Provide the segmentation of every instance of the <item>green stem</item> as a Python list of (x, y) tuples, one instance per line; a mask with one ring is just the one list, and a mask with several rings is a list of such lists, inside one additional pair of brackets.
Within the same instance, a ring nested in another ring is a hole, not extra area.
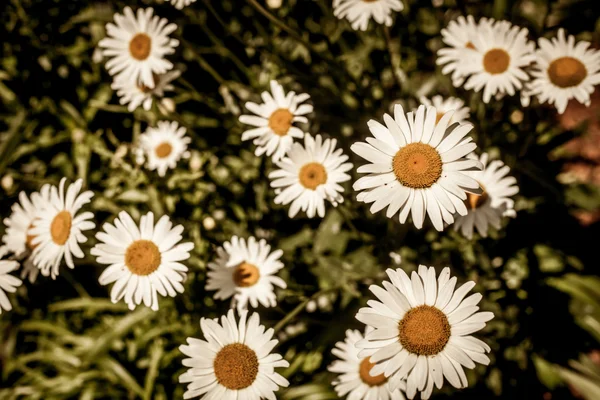
[(328, 289), (325, 289), (315, 293), (310, 297), (304, 300), (299, 304), (289, 313), (281, 320), (274, 326), (274, 332), (277, 333), (284, 327), (294, 318), (304, 310), (309, 302), (316, 299), (320, 296), (326, 293), (337, 290), (337, 288), (332, 288)]

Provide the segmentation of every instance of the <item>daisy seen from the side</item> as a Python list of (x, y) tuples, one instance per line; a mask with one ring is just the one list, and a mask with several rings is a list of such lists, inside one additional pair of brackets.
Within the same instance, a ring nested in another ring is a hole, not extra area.
[(140, 106), (147, 111), (151, 109), (153, 102), (158, 101), (163, 98), (166, 92), (175, 90), (171, 82), (180, 76), (180, 71), (174, 70), (160, 75), (153, 74), (155, 83), (153, 88), (148, 87), (133, 80), (121, 80), (115, 79), (110, 87), (116, 91), (121, 105), (127, 105), (128, 111), (133, 112)]
[(171, 4), (180, 10), (196, 2), (198, 0), (170, 0)]
[(150, 127), (139, 137), (140, 146), (143, 150), (146, 157), (146, 165), (149, 170), (156, 170), (160, 177), (164, 177), (167, 170), (175, 168), (180, 159), (189, 157), (189, 153), (187, 147), (191, 140), (186, 134), (186, 128), (181, 126), (176, 121), (159, 121), (156, 127)]
[(436, 95), (431, 98), (423, 97), (420, 98), (420, 102), (427, 107), (432, 106), (437, 110), (436, 123), (441, 119), (444, 114), (450, 111), (455, 111), (450, 121), (450, 125), (456, 122), (466, 122), (470, 115), (470, 111), (469, 107), (465, 106), (465, 102), (461, 99), (454, 97), (449, 97), (445, 98), (440, 95)]
[(403, 10), (404, 6), (401, 0), (333, 0), (334, 15), (340, 19), (346, 19), (350, 22), (352, 29), (366, 31), (370, 20), (373, 19), (378, 23), (387, 26), (391, 26), (393, 21), (393, 12), (398, 12)]

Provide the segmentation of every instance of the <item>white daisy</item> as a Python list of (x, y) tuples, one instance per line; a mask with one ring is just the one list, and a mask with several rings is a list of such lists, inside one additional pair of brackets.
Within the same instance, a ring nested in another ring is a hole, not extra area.
[(253, 236), (247, 240), (233, 236), (230, 242), (225, 242), (222, 248), (217, 248), (217, 257), (215, 261), (208, 264), (209, 271), (207, 277), (206, 290), (217, 291), (213, 298), (224, 300), (233, 296), (238, 310), (247, 308), (248, 301), (253, 308), (257, 308), (259, 303), (265, 307), (274, 307), (277, 303), (273, 287), (287, 288), (285, 281), (274, 275), (285, 265), (279, 260), (283, 253), (282, 249), (271, 252), (271, 246), (263, 239), (257, 242)]
[(456, 388), (468, 387), (468, 383), (463, 367), (471, 369), (475, 367), (474, 361), (485, 365), (489, 365), (489, 358), (484, 354), (492, 349), (486, 344), (470, 335), (482, 329), (494, 315), (490, 312), (478, 312), (481, 294), (474, 294), (464, 299), (468, 292), (475, 286), (475, 282), (467, 282), (455, 291), (457, 277), (450, 278), (450, 268), (444, 268), (437, 280), (434, 268), (420, 265), (417, 273), (413, 271), (410, 278), (400, 269), (386, 271), (392, 283), (384, 281), (382, 287), (372, 285), (370, 289), (380, 301), (370, 300), (367, 307), (359, 309), (356, 319), (375, 329), (366, 335), (365, 339), (356, 344), (361, 350), (358, 357), (370, 357), (370, 361), (376, 364), (369, 373), (376, 376), (383, 373), (389, 380), (392, 386), (406, 378), (406, 395), (411, 400), (419, 390), (422, 399), (429, 399), (434, 385), (442, 388), (444, 377)]
[(253, 139), (253, 143), (257, 146), (255, 153), (258, 157), (265, 153), (275, 161), (280, 160), (292, 146), (293, 138), (302, 138), (304, 134), (302, 130), (292, 125), (295, 121), (305, 123), (309, 120), (304, 116), (313, 111), (313, 106), (309, 104), (301, 104), (311, 97), (307, 94), (296, 95), (295, 92), (290, 92), (286, 95), (281, 85), (273, 79), (270, 83), (272, 94), (266, 91), (262, 93), (263, 104), (257, 104), (249, 101), (245, 105), (247, 109), (257, 115), (241, 115), (238, 121), (257, 127), (246, 131), (242, 135), (242, 141)]
[(531, 72), (533, 79), (528, 86), (528, 95), (535, 95), (541, 103), (547, 102), (555, 105), (559, 113), (564, 112), (570, 99), (574, 98), (579, 102), (587, 106), (591, 105), (590, 94), (594, 92), (594, 86), (600, 84), (600, 51), (593, 49), (589, 49), (590, 42), (584, 41), (575, 42), (574, 36), (570, 35), (566, 39), (564, 29), (560, 29), (557, 37), (550, 40), (543, 38), (538, 39), (539, 48), (536, 53), (534, 68)]
[(166, 91), (173, 91), (174, 87), (170, 82), (180, 76), (180, 71), (174, 70), (161, 75), (153, 74), (155, 83), (154, 88), (150, 88), (133, 80), (123, 80), (115, 79), (110, 87), (116, 91), (121, 105), (127, 105), (128, 111), (132, 112), (140, 106), (147, 111), (151, 109), (153, 101), (164, 97)]
[(18, 269), (19, 265), (18, 261), (0, 260), (0, 315), (3, 310), (8, 311), (12, 310), (12, 306), (5, 292), (14, 293), (18, 287), (22, 285), (22, 281), (19, 279), (9, 274), (11, 272)]
[(39, 204), (41, 210), (33, 221), (33, 226), (28, 232), (33, 238), (30, 243), (33, 248), (32, 257), (33, 262), (41, 271), (42, 275), (46, 276), (51, 275), (53, 280), (58, 276), (60, 264), (63, 258), (70, 269), (74, 268), (73, 255), (77, 258), (83, 258), (84, 254), (78, 244), (87, 242), (87, 237), (81, 232), (95, 228), (95, 222), (89, 221), (95, 217), (91, 212), (84, 212), (77, 215), (82, 206), (90, 202), (94, 194), (90, 191), (80, 192), (84, 182), (80, 179), (69, 185), (65, 193), (66, 178), (62, 178), (58, 188), (51, 185), (48, 197)]
[(377, 23), (391, 26), (393, 21), (392, 16), (393, 11), (399, 12), (405, 8), (401, 0), (333, 0), (334, 15), (340, 19), (346, 18), (351, 23), (352, 29), (366, 31), (370, 20), (372, 17)]
[(289, 363), (278, 354), (271, 352), (278, 342), (273, 336), (274, 332), (272, 328), (265, 331), (265, 327), (261, 325), (259, 315), (255, 313), (247, 320), (248, 311), (242, 311), (237, 323), (234, 311), (230, 309), (227, 316), (222, 316), (221, 321), (202, 318), (200, 324), (205, 340), (187, 338), (187, 345), (180, 346), (180, 351), (190, 358), (183, 359), (183, 365), (190, 369), (179, 377), (179, 383), (190, 383), (183, 399), (198, 397), (209, 399), (233, 399), (256, 400), (264, 399), (276, 400), (274, 392), (281, 387), (287, 387), (290, 383), (273, 369), (289, 367)]
[(182, 9), (196, 2), (198, 0), (170, 0), (171, 4), (176, 7), (176, 8), (181, 10)]
[(99, 277), (99, 284), (106, 285), (115, 282), (110, 293), (113, 304), (123, 299), (131, 310), (142, 303), (156, 311), (159, 307), (157, 295), (175, 297), (177, 292), (184, 293), (184, 288), (182, 283), (185, 279), (188, 268), (180, 262), (190, 258), (189, 252), (194, 248), (193, 243), (180, 243), (184, 227), (180, 225), (174, 227), (168, 216), (162, 216), (154, 226), (154, 214), (150, 212), (141, 217), (139, 228), (127, 212), (121, 211), (113, 224), (107, 223), (103, 225), (104, 232), (99, 232), (95, 235), (99, 242), (91, 251), (98, 263), (109, 265)]
[(469, 107), (465, 106), (465, 102), (461, 99), (454, 97), (450, 97), (444, 98), (440, 95), (436, 95), (431, 98), (421, 97), (420, 102), (427, 107), (431, 106), (435, 107), (437, 112), (436, 121), (438, 123), (444, 114), (450, 111), (455, 111), (450, 121), (450, 125), (456, 122), (466, 122), (470, 115), (470, 111)]
[(189, 153), (186, 148), (191, 141), (190, 137), (185, 137), (186, 127), (180, 127), (176, 121), (159, 121), (156, 128), (151, 126), (139, 137), (140, 147), (144, 150), (147, 161), (146, 167), (150, 170), (156, 170), (161, 177), (165, 176), (167, 169), (176, 167), (177, 163), (180, 159), (189, 157)]
[(340, 183), (347, 181), (351, 178), (346, 172), (352, 168), (352, 163), (346, 163), (349, 156), (342, 154), (342, 149), (336, 149), (337, 140), (333, 139), (324, 139), (319, 135), (314, 138), (306, 133), (303, 147), (300, 143), (294, 143), (287, 156), (276, 164), (280, 169), (270, 173), (271, 187), (275, 188), (277, 195), (274, 200), (276, 204), (291, 204), (288, 214), (291, 219), (301, 210), (307, 213), (308, 218), (313, 218), (317, 214), (321, 217), (325, 217), (325, 199), (335, 206), (344, 201), (341, 194), (344, 190)]
[(103, 55), (111, 59), (106, 62), (106, 67), (111, 75), (116, 75), (115, 79), (138, 83), (142, 84), (149, 88), (154, 88), (154, 81), (153, 74), (163, 74), (173, 68), (173, 64), (163, 57), (168, 54), (172, 54), (179, 43), (177, 39), (171, 39), (168, 35), (177, 29), (176, 25), (163, 18), (153, 15), (153, 8), (137, 9), (137, 18), (130, 7), (125, 7), (124, 15), (114, 14), (115, 23), (107, 23), (106, 28), (108, 37), (100, 40), (99, 45), (103, 50)]
[[(363, 339), (363, 335), (357, 330), (347, 330), (345, 340), (336, 343), (332, 353), (340, 359), (333, 362), (328, 368), (329, 371), (340, 374), (339, 378), (332, 382), (336, 392), (340, 398), (347, 395), (349, 400), (404, 400), (405, 398), (400, 389), (395, 389), (393, 392), (389, 390), (389, 383), (387, 378), (382, 374), (375, 376), (371, 376), (370, 372), (375, 364), (371, 363), (369, 358), (361, 358), (358, 356), (359, 350), (355, 344)], [(406, 389), (404, 382), (399, 385), (402, 390)]]
[[(467, 174), (478, 181), (483, 191), (481, 195), (473, 194), (469, 193), (466, 202), (469, 213), (465, 216), (458, 216), (455, 221), (455, 230), (460, 230), (464, 236), (470, 239), (473, 235), (474, 226), (482, 237), (487, 237), (488, 227), (490, 225), (499, 230), (503, 215), (512, 217), (516, 216), (514, 209), (514, 201), (509, 198), (519, 192), (515, 177), (506, 176), (510, 171), (509, 167), (499, 160), (494, 160), (488, 164), (489, 157), (487, 153), (483, 153), (479, 159), (484, 167), (484, 171), (477, 171), (467, 172)], [(477, 159), (473, 154), (468, 158)]]
[(435, 228), (440, 231), (444, 229), (444, 222), (451, 224), (454, 220), (453, 215), (456, 211), (461, 215), (466, 215), (468, 211), (463, 201), (467, 199), (467, 192), (480, 193), (479, 184), (464, 172), (482, 167), (478, 161), (464, 158), (477, 147), (470, 137), (464, 138), (473, 129), (471, 124), (455, 124), (448, 126), (454, 111), (447, 112), (436, 124), (437, 110), (433, 107), (420, 106), (414, 115), (411, 111), (405, 115), (402, 105), (395, 105), (394, 118), (384, 113), (385, 126), (374, 120), (367, 122), (374, 137), (365, 139), (367, 143), (359, 142), (351, 146), (352, 151), (370, 162), (358, 168), (357, 172), (369, 174), (354, 182), (354, 190), (361, 191), (357, 196), (357, 200), (367, 203), (373, 203), (370, 209), (373, 214), (388, 206), (386, 216), (390, 218), (400, 211), (399, 220), (403, 225), (411, 212), (414, 226), (421, 229), (426, 215), (430, 218)]

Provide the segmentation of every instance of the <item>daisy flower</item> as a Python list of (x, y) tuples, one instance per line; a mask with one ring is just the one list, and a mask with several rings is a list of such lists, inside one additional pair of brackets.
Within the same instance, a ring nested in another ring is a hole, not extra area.
[(445, 223), (450, 224), (454, 221), (453, 214), (466, 215), (468, 211), (464, 203), (467, 198), (467, 192), (480, 193), (479, 184), (464, 172), (482, 167), (480, 161), (464, 158), (477, 147), (470, 137), (464, 138), (472, 129), (472, 124), (455, 124), (448, 126), (454, 111), (447, 112), (436, 124), (437, 110), (433, 107), (420, 106), (414, 115), (411, 111), (405, 115), (402, 105), (395, 105), (394, 118), (384, 113), (385, 126), (373, 119), (367, 123), (374, 137), (352, 145), (351, 150), (370, 163), (358, 168), (357, 172), (369, 174), (354, 182), (353, 188), (359, 192), (356, 200), (367, 203), (373, 203), (370, 209), (373, 214), (388, 206), (386, 216), (390, 218), (400, 211), (399, 218), (401, 224), (405, 223), (410, 212), (416, 228), (421, 229), (427, 214), (436, 229), (442, 231)]
[(156, 128), (150, 127), (139, 137), (140, 146), (145, 153), (147, 160), (147, 168), (150, 170), (157, 170), (159, 176), (164, 177), (168, 168), (176, 168), (177, 163), (180, 159), (189, 157), (189, 153), (186, 146), (191, 142), (190, 138), (185, 136), (186, 131), (186, 127), (180, 127), (176, 121), (159, 121)]
[(377, 23), (392, 26), (392, 11), (398, 12), (403, 10), (404, 6), (401, 0), (333, 0), (334, 15), (340, 19), (346, 18), (351, 23), (352, 29), (366, 31), (370, 20), (372, 17)]
[(291, 147), (294, 138), (302, 138), (304, 134), (302, 130), (292, 124), (296, 122), (308, 123), (308, 119), (304, 116), (313, 111), (313, 106), (309, 104), (301, 104), (311, 97), (307, 94), (296, 95), (295, 92), (290, 92), (286, 95), (281, 85), (273, 79), (270, 83), (272, 94), (266, 91), (262, 93), (263, 104), (258, 104), (248, 101), (245, 105), (247, 109), (257, 115), (240, 115), (239, 122), (257, 127), (243, 132), (241, 140), (245, 141), (253, 139), (253, 143), (257, 146), (255, 153), (258, 157), (265, 153), (276, 161), (280, 160)]
[(453, 97), (442, 98), (439, 94), (430, 99), (425, 97), (421, 97), (420, 102), (427, 107), (431, 106), (435, 107), (437, 112), (436, 123), (439, 122), (444, 114), (450, 111), (454, 111), (453, 117), (451, 118), (450, 123), (451, 124), (458, 122), (464, 122), (470, 117), (470, 111), (469, 107), (465, 106), (465, 102), (461, 99)]
[(180, 262), (190, 258), (189, 252), (194, 248), (193, 243), (180, 243), (184, 228), (180, 225), (174, 227), (168, 216), (164, 216), (154, 225), (154, 214), (150, 212), (141, 217), (139, 228), (127, 212), (121, 211), (113, 224), (107, 223), (103, 225), (104, 232), (99, 232), (95, 235), (99, 242), (91, 249), (91, 254), (97, 257), (96, 262), (109, 265), (99, 277), (99, 284), (106, 285), (115, 282), (110, 293), (113, 304), (123, 299), (131, 310), (142, 303), (156, 312), (159, 307), (157, 295), (175, 297), (177, 292), (184, 293), (183, 282), (189, 269)]
[(438, 389), (442, 387), (444, 378), (457, 388), (466, 388), (468, 383), (463, 367), (473, 369), (476, 362), (488, 366), (489, 358), (484, 354), (492, 349), (486, 344), (470, 335), (484, 328), (494, 315), (490, 312), (478, 312), (481, 294), (474, 294), (464, 299), (468, 292), (475, 286), (475, 282), (467, 282), (455, 291), (457, 277), (450, 278), (450, 269), (445, 267), (436, 280), (435, 268), (419, 265), (418, 273), (412, 272), (411, 278), (401, 269), (386, 271), (392, 283), (384, 281), (382, 287), (372, 285), (370, 289), (380, 301), (370, 300), (367, 307), (360, 309), (356, 318), (375, 330), (368, 332), (364, 340), (358, 342), (359, 357), (370, 357), (370, 362), (376, 364), (369, 373), (373, 376), (383, 374), (394, 385), (406, 379), (406, 395), (411, 400), (419, 390), (422, 399), (429, 399), (435, 384)]
[(196, 2), (198, 0), (170, 0), (171, 4), (180, 10)]
[(178, 40), (169, 38), (169, 34), (176, 30), (177, 26), (165, 19), (153, 15), (153, 8), (137, 9), (137, 17), (129, 6), (124, 8), (124, 15), (114, 14), (115, 23), (106, 24), (107, 37), (99, 41), (99, 45), (103, 50), (103, 55), (110, 58), (105, 65), (110, 75), (117, 75), (115, 79), (142, 84), (151, 89), (155, 86), (153, 74), (163, 74), (172, 69), (173, 64), (164, 58), (165, 55), (174, 53), (174, 49), (179, 45)]
[(279, 342), (273, 336), (274, 332), (272, 328), (265, 331), (257, 313), (253, 313), (251, 317), (247, 318), (248, 311), (242, 311), (237, 323), (234, 311), (230, 309), (227, 316), (222, 316), (221, 321), (202, 318), (199, 324), (206, 340), (187, 338), (187, 345), (180, 346), (180, 351), (190, 358), (183, 359), (183, 365), (190, 369), (179, 377), (179, 383), (189, 383), (188, 389), (184, 394), (184, 400), (196, 397), (215, 399), (219, 398), (230, 399), (258, 400), (263, 399), (276, 400), (274, 392), (281, 387), (287, 387), (290, 383), (273, 369), (290, 366), (279, 354), (270, 353)]
[(34, 264), (41, 270), (42, 275), (46, 276), (50, 275), (54, 279), (58, 276), (60, 264), (63, 258), (69, 268), (74, 269), (73, 255), (77, 258), (83, 258), (84, 254), (79, 246), (80, 243), (86, 243), (87, 237), (81, 232), (95, 228), (95, 222), (89, 221), (95, 217), (91, 212), (84, 212), (77, 215), (83, 205), (89, 203), (94, 194), (91, 190), (80, 193), (84, 182), (80, 179), (69, 185), (65, 193), (66, 178), (62, 178), (58, 188), (51, 185), (47, 199), (42, 195), (43, 200), (40, 204), (40, 210), (33, 222), (33, 227), (27, 231), (32, 238), (29, 245), (34, 248), (31, 256)]
[(233, 236), (230, 242), (225, 242), (222, 248), (217, 248), (217, 257), (215, 261), (208, 264), (208, 268), (206, 290), (217, 291), (213, 298), (222, 300), (233, 297), (239, 311), (247, 307), (248, 301), (253, 308), (257, 308), (259, 303), (265, 307), (274, 307), (277, 303), (273, 287), (287, 288), (285, 281), (274, 275), (285, 265), (279, 260), (283, 253), (282, 249), (271, 252), (271, 246), (263, 239), (257, 242), (253, 236), (247, 240)]
[[(328, 367), (329, 371), (340, 374), (339, 378), (332, 382), (337, 394), (340, 398), (344, 396), (348, 395), (348, 399), (357, 400), (403, 400), (406, 398), (398, 388), (391, 392), (389, 389), (388, 379), (382, 374), (373, 377), (370, 373), (375, 364), (371, 363), (368, 357), (362, 358), (358, 356), (359, 350), (355, 344), (363, 339), (363, 335), (357, 330), (347, 330), (345, 340), (336, 343), (335, 347), (331, 352), (340, 359), (335, 361)], [(405, 384), (401, 381), (400, 386), (402, 390), (405, 390)]]
[[(490, 225), (499, 230), (502, 216), (508, 216), (512, 217), (516, 216), (515, 212), (513, 208), (515, 202), (509, 197), (518, 193), (519, 189), (516, 185), (516, 179), (507, 175), (510, 170), (501, 160), (494, 160), (488, 164), (489, 158), (488, 153), (483, 153), (479, 160), (484, 167), (484, 171), (477, 171), (467, 172), (467, 174), (478, 181), (483, 191), (481, 195), (473, 194), (469, 193), (466, 202), (469, 213), (465, 216), (458, 216), (455, 221), (455, 230), (460, 230), (465, 237), (471, 239), (473, 235), (474, 226), (482, 237), (487, 237), (488, 227)], [(478, 159), (474, 154), (468, 158)]]
[(154, 101), (163, 98), (166, 91), (174, 91), (174, 86), (170, 83), (181, 75), (179, 70), (173, 70), (161, 75), (153, 74), (154, 84), (153, 88), (148, 87), (133, 80), (121, 80), (115, 79), (110, 87), (116, 91), (121, 105), (127, 105), (128, 111), (132, 112), (140, 106), (145, 110), (150, 110)]
[(541, 103), (547, 102), (554, 105), (561, 114), (565, 111), (568, 101), (573, 98), (588, 107), (591, 103), (590, 96), (594, 90), (594, 86), (600, 84), (600, 51), (589, 49), (590, 42), (584, 41), (575, 42), (574, 36), (570, 35), (566, 38), (564, 29), (560, 29), (557, 37), (550, 40), (543, 38), (538, 39), (539, 48), (536, 53), (535, 62), (532, 72), (533, 79), (528, 86), (528, 94), (536, 96)]
[(14, 293), (18, 287), (22, 285), (22, 281), (19, 279), (9, 274), (11, 272), (19, 268), (19, 264), (17, 261), (7, 260), (0, 260), (0, 315), (3, 310), (8, 311), (12, 310), (12, 306), (5, 292)]
[(319, 135), (314, 138), (306, 133), (303, 147), (300, 143), (294, 143), (287, 156), (276, 164), (280, 169), (270, 173), (271, 187), (275, 188), (277, 195), (274, 200), (276, 204), (291, 204), (288, 214), (291, 219), (301, 210), (307, 213), (308, 218), (313, 218), (317, 214), (323, 218), (325, 214), (325, 199), (335, 206), (344, 201), (341, 194), (344, 190), (340, 183), (347, 181), (352, 177), (345, 173), (352, 168), (352, 163), (346, 163), (349, 156), (342, 154), (342, 149), (336, 149), (337, 140), (333, 139), (324, 139)]

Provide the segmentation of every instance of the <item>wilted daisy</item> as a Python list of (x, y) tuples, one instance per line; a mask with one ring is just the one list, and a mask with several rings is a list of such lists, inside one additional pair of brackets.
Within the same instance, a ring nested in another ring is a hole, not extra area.
[(411, 111), (405, 115), (402, 105), (395, 105), (394, 118), (384, 113), (385, 126), (374, 120), (367, 122), (374, 137), (352, 145), (351, 150), (370, 163), (358, 168), (357, 172), (369, 174), (355, 182), (353, 188), (358, 191), (357, 200), (367, 203), (373, 203), (370, 209), (373, 214), (388, 206), (386, 216), (390, 218), (400, 211), (399, 219), (401, 223), (405, 223), (410, 212), (416, 228), (422, 228), (426, 214), (430, 218), (435, 228), (440, 231), (444, 229), (444, 222), (449, 224), (454, 221), (453, 214), (467, 215), (467, 209), (463, 202), (467, 197), (466, 192), (480, 193), (479, 185), (476, 180), (468, 176), (465, 172), (483, 167), (479, 161), (464, 158), (477, 147), (470, 137), (464, 138), (472, 129), (472, 124), (455, 124), (448, 126), (453, 114), (452, 110), (446, 114), (437, 122), (437, 110), (433, 107), (420, 106), (414, 115)]
[(180, 127), (176, 121), (159, 121), (156, 127), (149, 127), (139, 138), (141, 148), (144, 150), (147, 161), (146, 165), (149, 170), (156, 170), (160, 176), (165, 176), (167, 169), (176, 167), (177, 163), (180, 159), (189, 157), (189, 153), (186, 146), (191, 142), (190, 138), (185, 136), (186, 131), (186, 127)]
[(86, 243), (87, 237), (81, 232), (95, 228), (95, 222), (89, 221), (95, 217), (91, 212), (85, 212), (78, 214), (83, 205), (89, 203), (94, 194), (91, 190), (80, 193), (84, 181), (80, 179), (69, 185), (65, 193), (66, 178), (62, 178), (58, 187), (50, 186), (48, 198), (40, 197), (44, 200), (39, 204), (41, 210), (33, 221), (33, 226), (28, 232), (32, 238), (29, 245), (33, 248), (32, 257), (33, 262), (41, 271), (42, 275), (46, 276), (50, 275), (54, 279), (58, 276), (60, 264), (63, 258), (70, 269), (74, 268), (73, 256), (77, 258), (83, 258), (84, 254), (79, 246), (80, 243)]
[(153, 15), (153, 8), (137, 9), (137, 18), (130, 7), (125, 7), (124, 15), (114, 14), (115, 23), (107, 23), (106, 28), (108, 37), (101, 40), (98, 45), (103, 49), (103, 55), (111, 59), (106, 62), (106, 67), (111, 75), (116, 75), (115, 79), (138, 83), (152, 89), (155, 85), (153, 74), (163, 74), (172, 69), (173, 64), (164, 58), (166, 54), (173, 54), (175, 47), (179, 44), (178, 40), (169, 38), (169, 34), (176, 30), (177, 26), (165, 19)]
[(377, 23), (391, 26), (393, 21), (392, 16), (393, 11), (397, 12), (403, 10), (404, 6), (401, 0), (333, 0), (334, 15), (340, 19), (346, 18), (351, 23), (352, 29), (366, 31), (370, 20), (372, 17)]
[(254, 308), (258, 307), (259, 303), (265, 307), (274, 307), (277, 303), (273, 287), (287, 288), (285, 281), (274, 275), (285, 265), (279, 260), (283, 253), (282, 249), (271, 252), (271, 246), (263, 239), (257, 242), (253, 236), (247, 240), (233, 236), (230, 242), (225, 242), (222, 248), (217, 248), (217, 257), (215, 261), (208, 264), (209, 271), (205, 290), (216, 291), (214, 298), (223, 300), (233, 297), (239, 311), (246, 308), (248, 303)]
[(531, 72), (533, 79), (528, 85), (528, 94), (536, 96), (541, 103), (547, 102), (555, 105), (559, 113), (563, 113), (569, 100), (573, 98), (587, 106), (591, 105), (590, 95), (594, 90), (594, 86), (600, 84), (600, 51), (589, 49), (590, 42), (584, 41), (575, 42), (574, 36), (570, 35), (566, 39), (564, 30), (560, 29), (557, 37), (551, 39), (539, 38), (539, 48), (536, 53), (534, 68)]
[(255, 313), (247, 320), (248, 311), (241, 311), (238, 323), (233, 310), (229, 310), (227, 316), (222, 316), (221, 321), (202, 318), (200, 324), (205, 340), (187, 338), (187, 345), (180, 346), (180, 351), (190, 358), (183, 359), (183, 365), (190, 369), (179, 377), (180, 383), (189, 383), (188, 389), (184, 394), (184, 400), (196, 397), (215, 399), (219, 398), (253, 400), (267, 399), (276, 400), (274, 393), (281, 387), (287, 387), (290, 383), (273, 369), (289, 367), (289, 363), (278, 354), (271, 352), (278, 342), (273, 336), (274, 332), (272, 328), (266, 330), (260, 323), (259, 315)]
[[(375, 376), (371, 376), (370, 372), (375, 364), (371, 363), (368, 357), (362, 358), (358, 356), (359, 350), (355, 344), (363, 339), (363, 335), (357, 330), (347, 330), (345, 340), (336, 343), (335, 347), (331, 352), (340, 359), (333, 362), (328, 368), (329, 371), (340, 374), (339, 378), (332, 382), (338, 396), (341, 397), (348, 395), (348, 400), (404, 400), (405, 398), (400, 389), (395, 389), (393, 392), (389, 390), (389, 383), (387, 378), (382, 374)], [(406, 389), (404, 382), (400, 382), (400, 387), (403, 391)]]
[(22, 281), (19, 279), (9, 274), (11, 272), (19, 268), (19, 263), (15, 261), (9, 260), (0, 260), (0, 315), (3, 310), (8, 311), (12, 310), (12, 306), (5, 292), (14, 293), (18, 287), (22, 285)]
[(369, 307), (361, 308), (356, 316), (358, 320), (373, 328), (357, 346), (362, 349), (358, 357), (370, 357), (370, 362), (376, 364), (369, 373), (375, 376), (382, 374), (389, 379), (391, 386), (406, 379), (406, 394), (410, 400), (419, 390), (422, 399), (429, 399), (434, 385), (441, 389), (445, 377), (455, 388), (467, 387), (468, 383), (463, 367), (471, 369), (475, 367), (474, 361), (486, 365), (490, 362), (485, 353), (490, 351), (489, 345), (470, 335), (484, 328), (494, 315), (490, 312), (478, 312), (481, 294), (473, 294), (465, 299), (468, 292), (475, 286), (475, 282), (467, 282), (455, 290), (457, 277), (450, 278), (450, 268), (445, 268), (436, 280), (435, 268), (419, 265), (418, 273), (412, 272), (411, 278), (401, 269), (386, 271), (392, 283), (384, 281), (382, 287), (372, 285), (370, 289), (380, 301), (369, 300)]
[(121, 105), (126, 105), (131, 113), (141, 105), (146, 111), (151, 109), (153, 101), (163, 98), (166, 91), (170, 91), (174, 90), (174, 86), (170, 82), (180, 76), (180, 71), (174, 70), (161, 75), (153, 74), (155, 84), (153, 88), (148, 87), (134, 80), (123, 80), (115, 79), (110, 87), (116, 91)]
[(198, 0), (170, 0), (172, 5), (181, 10), (182, 9), (187, 6), (191, 5), (191, 4), (196, 2)]
[(335, 206), (344, 201), (341, 194), (344, 190), (340, 183), (347, 181), (351, 178), (346, 172), (352, 168), (352, 163), (346, 163), (349, 156), (342, 154), (342, 149), (336, 149), (337, 140), (333, 139), (324, 139), (319, 135), (314, 138), (306, 133), (303, 147), (300, 143), (294, 143), (287, 156), (276, 164), (280, 169), (270, 173), (271, 187), (275, 188), (277, 195), (274, 200), (276, 204), (291, 204), (288, 214), (290, 218), (294, 217), (300, 210), (306, 213), (308, 217), (313, 218), (316, 214), (323, 218), (325, 214), (325, 199)]
[[(479, 159), (484, 167), (484, 171), (477, 171), (467, 172), (467, 174), (478, 181), (483, 191), (481, 195), (473, 194), (469, 193), (466, 202), (468, 213), (466, 216), (457, 216), (455, 222), (455, 230), (460, 230), (465, 237), (472, 238), (474, 226), (482, 237), (487, 237), (488, 227), (490, 225), (499, 230), (503, 215), (513, 217), (516, 215), (513, 207), (515, 202), (509, 197), (518, 193), (519, 189), (516, 185), (516, 178), (507, 175), (510, 170), (502, 161), (498, 160), (491, 161), (488, 165), (489, 157), (487, 153), (483, 153)], [(477, 159), (476, 155), (470, 155), (470, 158)]]
[(456, 122), (464, 122), (469, 118), (470, 112), (469, 107), (465, 106), (465, 102), (461, 99), (454, 97), (450, 97), (444, 98), (440, 95), (436, 95), (431, 98), (421, 97), (420, 102), (427, 107), (432, 106), (437, 110), (436, 123), (441, 119), (444, 114), (450, 111), (455, 111), (449, 123), (452, 124)]
[(185, 279), (188, 268), (180, 262), (190, 258), (189, 252), (194, 248), (193, 243), (178, 243), (182, 240), (183, 225), (174, 226), (168, 216), (164, 215), (154, 225), (154, 214), (150, 212), (141, 217), (139, 228), (127, 212), (121, 211), (113, 224), (107, 223), (103, 225), (104, 232), (99, 232), (95, 235), (99, 242), (91, 249), (91, 254), (97, 257), (96, 262), (109, 265), (99, 277), (99, 284), (106, 285), (114, 282), (111, 292), (111, 299), (114, 304), (124, 298), (125, 302), (131, 310), (142, 303), (156, 311), (159, 307), (157, 295), (175, 297), (177, 292), (184, 293), (184, 288), (182, 283)]
[(292, 146), (294, 138), (302, 138), (304, 134), (302, 130), (292, 124), (296, 122), (307, 123), (308, 119), (304, 116), (313, 111), (313, 106), (309, 104), (301, 104), (311, 97), (307, 94), (296, 95), (295, 92), (290, 92), (286, 95), (281, 85), (273, 79), (270, 83), (272, 94), (267, 91), (262, 93), (263, 104), (257, 104), (249, 101), (245, 105), (247, 109), (257, 115), (241, 115), (238, 121), (257, 127), (246, 131), (242, 135), (242, 141), (251, 140), (257, 146), (255, 153), (258, 157), (265, 153), (275, 161), (280, 160)]

